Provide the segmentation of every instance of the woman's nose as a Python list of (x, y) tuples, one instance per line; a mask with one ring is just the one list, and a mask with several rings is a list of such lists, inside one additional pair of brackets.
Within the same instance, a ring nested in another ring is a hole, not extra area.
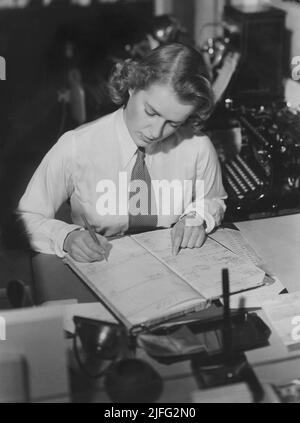
[(159, 138), (163, 135), (164, 123), (164, 119), (160, 118), (162, 117), (157, 117), (157, 118), (153, 124), (151, 130), (151, 138), (155, 139)]

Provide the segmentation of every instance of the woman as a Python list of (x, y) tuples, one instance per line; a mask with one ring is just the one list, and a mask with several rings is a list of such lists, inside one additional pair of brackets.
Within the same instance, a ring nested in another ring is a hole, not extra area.
[[(121, 107), (117, 111), (63, 135), (47, 154), (33, 176), (19, 204), (19, 210), (31, 239), (31, 245), (35, 250), (46, 253), (54, 253), (61, 257), (68, 253), (76, 260), (89, 262), (104, 259), (109, 249), (107, 237), (159, 227), (172, 227), (172, 239), (173, 253), (177, 254), (180, 248), (200, 247), (205, 239), (205, 235), (221, 222), (225, 208), (224, 201), (226, 194), (223, 188), (220, 168), (215, 150), (207, 136), (199, 132), (213, 105), (213, 97), (210, 84), (206, 78), (200, 54), (192, 48), (179, 44), (170, 44), (155, 49), (138, 62), (129, 60), (117, 65), (110, 81), (110, 89), (113, 101)], [(64, 201), (70, 199), (73, 225), (55, 219), (55, 213)], [(84, 227), (83, 214), (96, 231), (99, 243), (95, 242)], [(167, 185), (171, 189), (161, 192), (155, 188)]]

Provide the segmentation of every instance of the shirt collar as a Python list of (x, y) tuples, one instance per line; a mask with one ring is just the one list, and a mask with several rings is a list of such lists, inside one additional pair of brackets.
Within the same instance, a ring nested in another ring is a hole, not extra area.
[(120, 146), (121, 158), (124, 169), (128, 164), (137, 150), (137, 146), (133, 140), (126, 125), (124, 115), (124, 108), (122, 107), (116, 111), (116, 128), (118, 140)]

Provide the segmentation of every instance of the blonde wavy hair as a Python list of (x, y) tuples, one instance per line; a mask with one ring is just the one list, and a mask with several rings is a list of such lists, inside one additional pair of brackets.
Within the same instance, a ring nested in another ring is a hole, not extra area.
[(109, 81), (109, 90), (112, 101), (119, 106), (126, 105), (129, 97), (129, 89), (136, 90), (147, 89), (152, 83), (167, 84), (171, 86), (179, 99), (185, 103), (189, 103), (195, 106), (194, 113), (189, 117), (187, 121), (191, 126), (194, 133), (199, 133), (210, 114), (214, 105), (213, 94), (206, 67), (203, 59), (200, 53), (195, 49), (185, 45), (177, 43), (174, 43), (161, 46), (153, 50), (144, 58), (137, 60), (127, 59), (121, 63), (116, 63)]

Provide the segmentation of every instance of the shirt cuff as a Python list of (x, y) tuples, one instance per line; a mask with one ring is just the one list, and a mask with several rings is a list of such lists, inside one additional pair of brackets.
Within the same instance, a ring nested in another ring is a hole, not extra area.
[(72, 224), (70, 224), (63, 228), (59, 231), (57, 239), (55, 240), (54, 251), (57, 256), (62, 258), (66, 256), (68, 253), (63, 249), (64, 243), (65, 240), (68, 235), (75, 230), (84, 230), (84, 228), (78, 225)]
[(207, 212), (204, 211), (204, 213), (202, 216), (194, 206), (190, 205), (191, 206), (188, 206), (185, 212), (180, 216), (179, 221), (183, 218), (188, 215), (191, 215), (191, 219), (186, 220), (186, 225), (189, 226), (199, 226), (203, 224), (204, 224), (205, 231), (207, 234), (211, 232), (214, 229), (215, 225), (215, 221), (212, 215), (211, 215)]

